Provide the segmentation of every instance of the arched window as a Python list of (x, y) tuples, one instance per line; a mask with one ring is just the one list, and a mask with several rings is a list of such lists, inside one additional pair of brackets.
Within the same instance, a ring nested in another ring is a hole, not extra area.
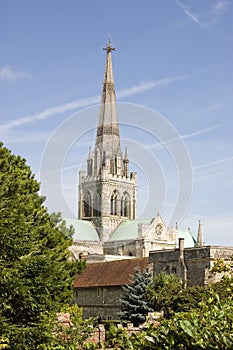
[(130, 199), (128, 193), (125, 192), (122, 197), (121, 202), (121, 216), (130, 218)]
[(119, 195), (117, 191), (116, 190), (112, 193), (111, 198), (111, 202), (110, 206), (111, 204), (110, 211), (111, 215), (119, 215), (119, 210), (118, 206), (119, 202)]
[(92, 204), (91, 195), (89, 191), (85, 196), (84, 203), (84, 216), (87, 217), (91, 217), (92, 215)]

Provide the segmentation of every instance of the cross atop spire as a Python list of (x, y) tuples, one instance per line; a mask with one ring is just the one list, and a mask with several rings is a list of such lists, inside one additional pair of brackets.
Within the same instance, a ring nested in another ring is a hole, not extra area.
[(106, 53), (112, 52), (110, 51), (115, 51), (117, 50), (113, 47), (111, 47), (110, 37), (109, 37), (107, 45), (105, 48), (102, 49), (108, 52)]

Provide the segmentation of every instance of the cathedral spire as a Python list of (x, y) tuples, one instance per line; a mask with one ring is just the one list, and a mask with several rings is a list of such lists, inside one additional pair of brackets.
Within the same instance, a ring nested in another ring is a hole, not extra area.
[(109, 38), (107, 46), (102, 50), (106, 50), (107, 55), (103, 86), (99, 118), (98, 125), (96, 141), (96, 148), (97, 146), (100, 152), (101, 161), (103, 158), (104, 153), (108, 158), (112, 159), (119, 153), (120, 147), (120, 140), (118, 122), (118, 117), (117, 113), (116, 102), (113, 73), (111, 52), (116, 50), (112, 47)]

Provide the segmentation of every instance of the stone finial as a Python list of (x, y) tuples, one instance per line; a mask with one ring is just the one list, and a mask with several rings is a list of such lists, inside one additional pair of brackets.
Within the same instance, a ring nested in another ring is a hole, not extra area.
[(127, 147), (125, 147), (125, 151), (124, 158), (126, 160), (128, 160), (128, 152)]
[(197, 246), (199, 247), (203, 246), (203, 240), (202, 225), (201, 220), (199, 220), (198, 226), (197, 241)]

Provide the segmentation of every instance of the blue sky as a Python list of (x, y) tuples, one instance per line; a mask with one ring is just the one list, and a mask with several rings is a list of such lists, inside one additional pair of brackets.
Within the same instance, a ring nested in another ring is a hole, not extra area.
[[(204, 239), (207, 244), (233, 245), (233, 139), (232, 135), (233, 87), (233, 2), (229, 0), (159, 0), (155, 1), (135, 0), (102, 1), (56, 0), (45, 1), (15, 0), (0, 0), (0, 40), (1, 44), (0, 63), (0, 137), (7, 147), (26, 158), (37, 178), (42, 181), (40, 164), (43, 158), (43, 151), (51, 135), (75, 113), (79, 113), (79, 123), (84, 123), (81, 110), (98, 103), (102, 85), (105, 62), (105, 54), (101, 48), (106, 45), (108, 34), (112, 39), (112, 45), (118, 49), (113, 55), (115, 85), (119, 102), (140, 105), (159, 113), (176, 129), (186, 146), (191, 159), (193, 175), (191, 201), (178, 226), (185, 228), (189, 227), (196, 236), (198, 218), (202, 220)], [(147, 167), (143, 161), (132, 161), (132, 167), (138, 171), (138, 211), (143, 217), (154, 216), (159, 209), (167, 221), (176, 200), (177, 184), (176, 164), (166, 150), (155, 146), (155, 141), (147, 134), (137, 133), (135, 128), (122, 127), (121, 133), (123, 146), (130, 140), (133, 157), (134, 141), (144, 145), (146, 151), (151, 152), (159, 165), (159, 172), (151, 179)], [(84, 161), (95, 134), (93, 130), (80, 137), (70, 149), (63, 163), (62, 185), (65, 199), (74, 216), (77, 211), (77, 171), (86, 165)], [(56, 191), (50, 191), (47, 204), (50, 210), (62, 211), (65, 217), (70, 215), (56, 199)], [(144, 212), (145, 202), (152, 187), (156, 190), (153, 204)], [(161, 195), (160, 186), (162, 182), (163, 206), (157, 198)], [(124, 122), (124, 115), (119, 115), (120, 122)], [(98, 107), (96, 117), (95, 124), (98, 118)]]

